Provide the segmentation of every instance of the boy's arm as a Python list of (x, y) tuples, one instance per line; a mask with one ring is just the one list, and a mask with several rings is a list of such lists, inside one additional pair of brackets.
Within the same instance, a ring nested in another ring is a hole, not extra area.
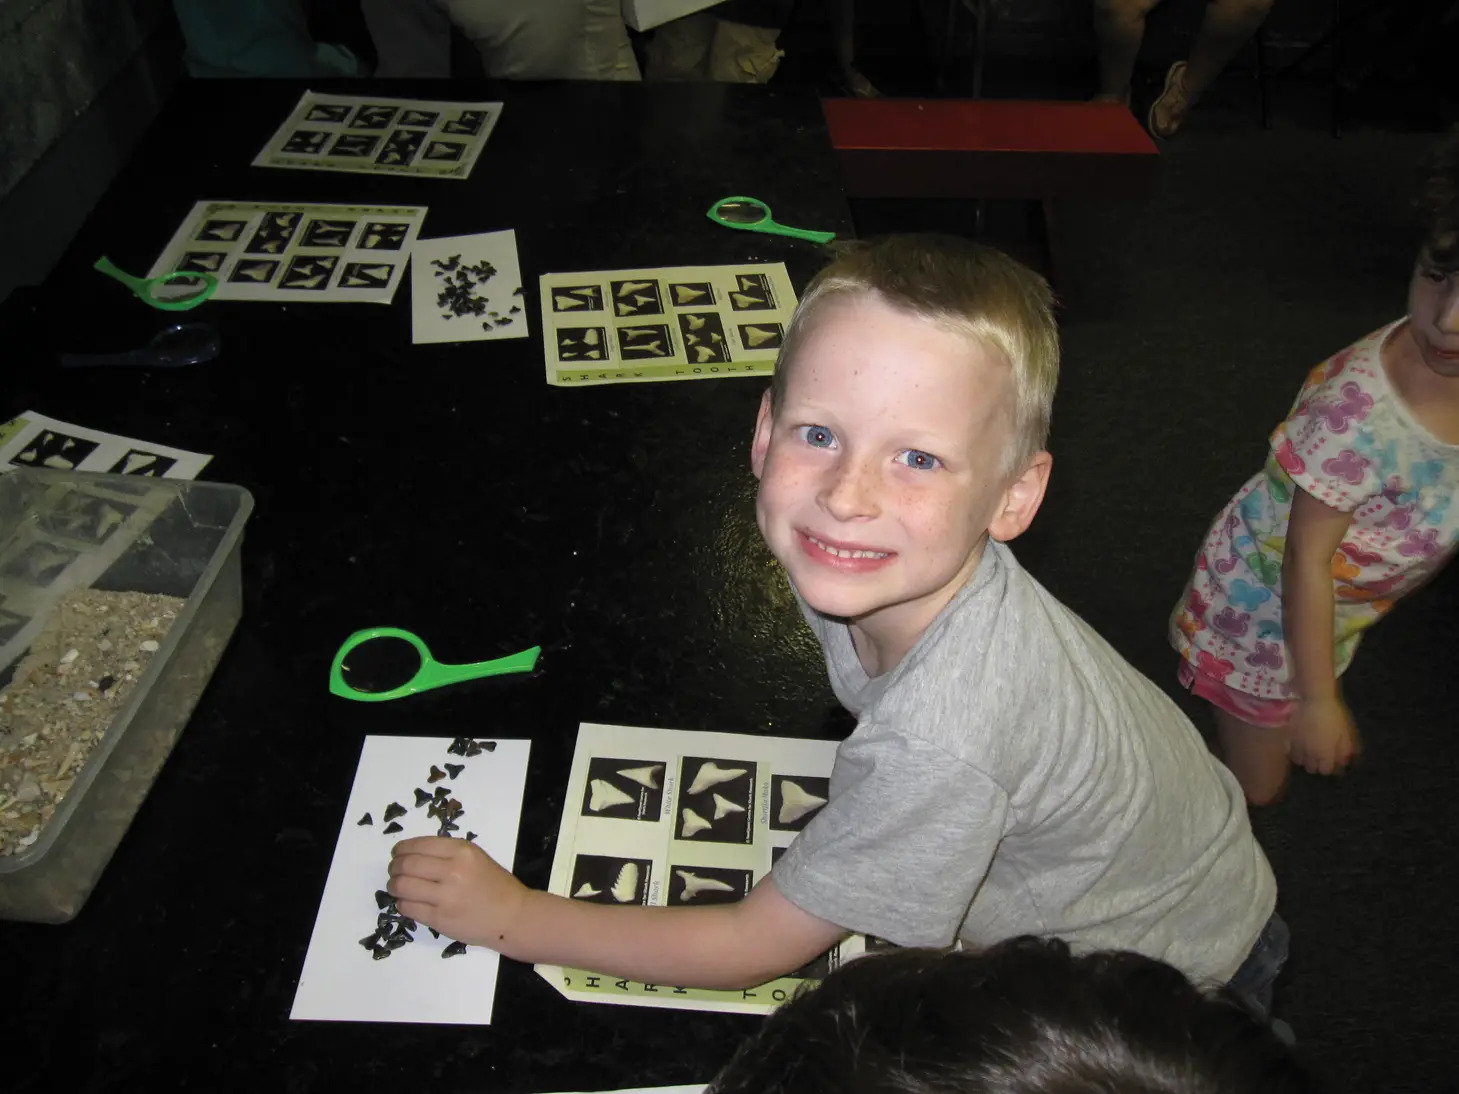
[(465, 943), (486, 946), (519, 961), (563, 965), (655, 984), (724, 989), (751, 987), (801, 966), (847, 935), (847, 930), (806, 913), (782, 895), (768, 874), (742, 902), (693, 908), (617, 907), (575, 900), (528, 888), (468, 840), (423, 836), (398, 843), (393, 851), (388, 888), (401, 913)]
[(1289, 725), (1291, 760), (1313, 772), (1329, 774), (1346, 766), (1358, 749), (1357, 731), (1337, 685), (1334, 655), (1334, 585), (1332, 561), (1351, 522), (1351, 515), (1327, 505), (1296, 485), (1285, 545), (1282, 573), (1284, 634), (1290, 661), (1290, 678), (1297, 702)]

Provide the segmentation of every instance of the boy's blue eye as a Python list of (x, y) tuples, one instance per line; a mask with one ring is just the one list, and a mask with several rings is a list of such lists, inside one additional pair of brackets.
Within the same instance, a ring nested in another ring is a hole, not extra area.
[(897, 459), (912, 469), (921, 470), (933, 470), (941, 466), (941, 462), (934, 456), (927, 452), (909, 449), (899, 453)]
[(835, 436), (827, 427), (815, 425), (798, 426), (798, 431), (803, 441), (810, 446), (820, 448), (831, 448), (835, 442)]

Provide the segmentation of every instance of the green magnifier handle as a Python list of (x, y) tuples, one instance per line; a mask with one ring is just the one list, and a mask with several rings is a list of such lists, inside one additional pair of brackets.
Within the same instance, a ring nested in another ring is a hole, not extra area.
[[(217, 277), (206, 272), (177, 271), (155, 279), (141, 278), (129, 274), (117, 267), (105, 255), (94, 263), (93, 268), (123, 284), (144, 302), (157, 309), (168, 311), (182, 311), (192, 309), (207, 300), (216, 292), (218, 286)], [(172, 298), (154, 296), (154, 288), (174, 280), (185, 280), (188, 284), (197, 286), (196, 292)]]
[(791, 227), (774, 221), (769, 205), (756, 198), (738, 195), (720, 199), (706, 211), (706, 216), (719, 225), (733, 229), (780, 235), (821, 244), (829, 243), (836, 238), (836, 233)]
[(835, 239), (835, 233), (831, 232), (797, 228), (784, 225), (769, 219), (765, 219), (753, 224), (732, 222), (727, 220), (716, 220), (722, 226), (749, 231), (780, 235), (821, 244), (828, 243)]
[(744, 227), (772, 234), (776, 234), (823, 244), (832, 241), (836, 233), (791, 227), (769, 220), (756, 225)]
[[(394, 699), (424, 691), (485, 677), (533, 671), (541, 651), (541, 646), (535, 646), (511, 655), (487, 661), (467, 664), (446, 664), (436, 661), (423, 641), (413, 633), (399, 628), (377, 627), (355, 632), (346, 639), (335, 656), (331, 667), (329, 689), (334, 695), (359, 701), (376, 702)], [(379, 638), (392, 638), (406, 641), (414, 647), (420, 659), (419, 669), (404, 683), (388, 690), (368, 691), (352, 687), (344, 678), (344, 662), (350, 653), (363, 643)]]

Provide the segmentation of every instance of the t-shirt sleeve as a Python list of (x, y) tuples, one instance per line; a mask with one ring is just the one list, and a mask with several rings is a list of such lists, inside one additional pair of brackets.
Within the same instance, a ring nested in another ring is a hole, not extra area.
[(1003, 833), (1008, 797), (986, 774), (926, 742), (874, 726), (861, 725), (838, 749), (828, 802), (791, 844), (772, 871), (778, 889), (793, 903), (809, 913), (853, 931), (872, 934), (904, 946), (946, 946), (953, 941), (984, 878)]
[(1375, 401), (1367, 386), (1371, 378), (1353, 370), (1339, 370), (1332, 377), (1305, 387), (1288, 418), (1279, 425), (1271, 437), (1272, 457), (1296, 485), (1326, 505), (1343, 512), (1352, 512), (1382, 489), (1382, 482), (1371, 437), (1369, 418)]

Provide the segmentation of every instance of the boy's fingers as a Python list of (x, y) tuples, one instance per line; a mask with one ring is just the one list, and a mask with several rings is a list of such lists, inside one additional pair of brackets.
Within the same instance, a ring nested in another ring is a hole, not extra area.
[(429, 925), (427, 921), (431, 918), (435, 910), (434, 906), (427, 903), (398, 898), (396, 906), (401, 914)]
[(412, 877), (434, 882), (442, 881), (449, 874), (449, 864), (443, 858), (422, 854), (405, 854), (393, 857), (390, 862), (388, 871), (391, 878)]
[(436, 904), (430, 897), (436, 885), (434, 881), (423, 881), (418, 878), (392, 878), (385, 887), (385, 891), (395, 898), (395, 910), (412, 919), (430, 919), (430, 914), (436, 910)]
[(392, 856), (397, 857), (406, 854), (415, 854), (445, 857), (454, 853), (454, 846), (458, 841), (436, 836), (424, 836), (411, 838), (397, 842), (392, 849)]

